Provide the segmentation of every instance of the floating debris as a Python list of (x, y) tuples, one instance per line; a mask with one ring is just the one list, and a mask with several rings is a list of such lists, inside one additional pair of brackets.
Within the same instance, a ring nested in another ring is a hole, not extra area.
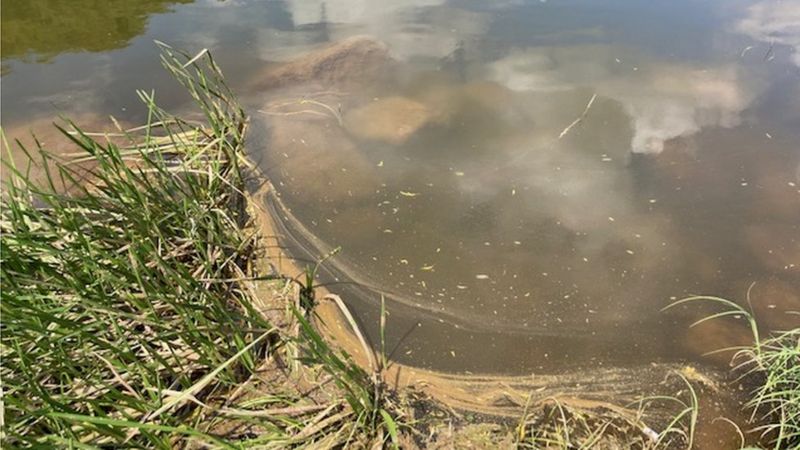
[(404, 191), (400, 191), (400, 193), (402, 196), (409, 197), (415, 197), (421, 194), (412, 192)]
[(571, 129), (577, 125), (585, 118), (594, 102), (598, 94), (593, 94), (591, 98), (585, 108), (582, 114), (561, 132), (558, 138), (559, 140), (569, 133)]

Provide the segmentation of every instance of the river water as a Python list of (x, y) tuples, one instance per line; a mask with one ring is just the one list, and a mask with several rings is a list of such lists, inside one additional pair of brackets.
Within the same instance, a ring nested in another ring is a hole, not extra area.
[[(800, 1), (640, 1), (510, 0), (492, 1), (407, 0), (381, 3), (362, 0), (304, 1), (206, 0), (193, 2), (28, 0), (2, 3), (2, 114), (4, 129), (12, 136), (32, 127), (47, 136), (44, 126), (61, 113), (93, 125), (109, 114), (127, 123), (141, 122), (145, 113), (134, 90), (155, 90), (163, 105), (181, 110), (187, 99), (159, 66), (155, 38), (193, 53), (209, 47), (253, 117), (252, 152), (278, 189), (273, 207), (294, 239), (286, 242), (297, 257), (316, 258), (330, 248), (342, 247), (322, 276), (341, 295), (376, 343), (381, 295), (388, 308), (387, 344), (393, 359), (411, 365), (445, 371), (517, 374), (668, 362), (725, 364), (704, 352), (748, 341), (747, 328), (738, 320), (689, 329), (690, 322), (712, 311), (697, 305), (662, 313), (667, 304), (691, 294), (719, 295), (745, 304), (748, 289), (753, 310), (764, 330), (797, 326), (800, 320), (786, 312), (800, 307)], [(342, 73), (347, 90), (335, 91), (324, 85), (271, 88), (262, 81), (271, 68), (335, 42), (366, 34), (385, 50), (390, 69), (364, 79)]]

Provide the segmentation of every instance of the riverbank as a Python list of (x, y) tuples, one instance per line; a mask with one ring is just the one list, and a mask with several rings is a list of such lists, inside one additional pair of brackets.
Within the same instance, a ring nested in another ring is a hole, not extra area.
[[(27, 149), (32, 161), (47, 175), (45, 184), (31, 183), (26, 166), (10, 167), (2, 221), (4, 442), (12, 446), (122, 446), (157, 448), (251, 447), (552, 448), (651, 448), (692, 446), (699, 407), (697, 391), (711, 388), (679, 365), (663, 390), (676, 393), (669, 397), (615, 396), (620, 405), (580, 398), (580, 388), (571, 393), (569, 380), (556, 390), (548, 377), (480, 377), (440, 374), (393, 364), (359, 337), (358, 327), (334, 294), (314, 285), (318, 263), (305, 267), (292, 263), (283, 253), (261, 196), (271, 189), (244, 154), (248, 120), (207, 53), (189, 59), (164, 47), (164, 65), (187, 89), (205, 117), (204, 123), (187, 122), (158, 108), (148, 94), (139, 94), (150, 109), (150, 121), (145, 126), (96, 137), (75, 127), (62, 130), (74, 142), (77, 153), (64, 160), (36, 149)], [(789, 382), (770, 392), (782, 395), (797, 391), (794, 366), (790, 366)], [(791, 364), (792, 348), (780, 351)], [(784, 420), (798, 420), (790, 409)], [(650, 407), (662, 413), (649, 417)]]

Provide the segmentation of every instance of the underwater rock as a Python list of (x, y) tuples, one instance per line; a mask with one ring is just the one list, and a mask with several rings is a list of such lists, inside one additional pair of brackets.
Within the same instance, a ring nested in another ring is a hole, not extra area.
[(744, 231), (746, 244), (751, 253), (765, 268), (779, 273), (796, 274), (800, 273), (800, 226), (793, 224), (765, 224), (750, 225)]
[[(61, 157), (67, 154), (81, 153), (79, 147), (60, 130), (54, 125), (58, 124), (68, 131), (72, 130), (70, 124), (56, 117), (45, 116), (18, 123), (4, 124), (4, 134), (9, 144), (8, 151), (1, 157), (13, 164), (24, 173), (28, 170), (29, 179), (36, 184), (45, 183), (47, 176), (37, 155), (38, 144), (52, 156)], [(89, 133), (110, 133), (105, 136), (92, 136), (100, 144), (113, 142), (119, 145), (130, 144), (125, 138), (116, 135), (121, 132), (108, 116), (97, 114), (82, 112), (72, 114), (69, 119), (83, 131)], [(0, 165), (0, 178), (7, 179), (9, 169), (4, 165)], [(133, 128), (132, 124), (123, 120), (118, 120), (117, 124), (124, 129)], [(30, 153), (36, 163), (28, 168), (29, 159), (26, 155), (26, 151)], [(81, 167), (86, 164), (79, 164), (72, 167)], [(62, 188), (59, 182), (57, 188)]]
[(763, 220), (772, 219), (789, 223), (800, 223), (800, 192), (798, 186), (800, 182), (797, 178), (800, 173), (794, 170), (794, 158), (785, 157), (767, 158), (760, 158), (754, 157), (752, 162), (747, 162), (753, 166), (752, 199), (750, 206), (751, 214), (755, 217), (759, 217)]
[(750, 302), (755, 317), (760, 324), (770, 330), (783, 331), (800, 326), (800, 284), (776, 279), (757, 280), (750, 293)]
[(454, 86), (450, 84), (437, 84), (421, 93), (421, 101), (427, 105), (432, 110), (438, 121), (443, 122), (459, 121), (462, 116), (471, 115), (508, 119), (518, 113), (513, 101), (514, 93), (506, 87), (493, 82), (479, 81)]
[(312, 51), (295, 59), (268, 70), (256, 83), (257, 87), (262, 89), (287, 86), (292, 84), (315, 83), (327, 87), (350, 84), (362, 83), (377, 77), (382, 73), (391, 59), (386, 45), (380, 42), (364, 36), (356, 36), (332, 44), (318, 50)]
[[(51, 154), (58, 155), (77, 152), (76, 145), (55, 126), (59, 125), (69, 131), (73, 129), (69, 123), (55, 116), (45, 116), (22, 122), (7, 124), (3, 123), (4, 133), (10, 144), (12, 153), (19, 150), (18, 146), (11, 143), (18, 140), (27, 149), (31, 151), (36, 149), (36, 140)], [(69, 116), (69, 120), (88, 133), (108, 133), (115, 134), (121, 132), (110, 118), (111, 117), (90, 113), (77, 113)], [(119, 125), (124, 129), (134, 126), (122, 120), (118, 120)], [(99, 142), (103, 143), (107, 141), (106, 137), (94, 137)]]
[(340, 126), (334, 120), (319, 118), (275, 117), (268, 121), (270, 153), (277, 158), (273, 163), (280, 174), (275, 181), (284, 183), (287, 187), (283, 190), (293, 196), (298, 201), (316, 205), (325, 204), (340, 207), (354, 204), (371, 195), (380, 187), (375, 172), (375, 168), (359, 151)]
[(730, 320), (716, 319), (700, 323), (688, 329), (682, 340), (682, 346), (690, 353), (708, 362), (721, 366), (728, 366), (737, 350), (732, 348), (752, 345), (753, 337), (748, 327), (741, 323)]
[(348, 112), (344, 118), (345, 127), (351, 134), (360, 139), (380, 141), (396, 145), (402, 144), (412, 135), (427, 124), (432, 119), (432, 113), (424, 104), (404, 97), (394, 96), (378, 99)]

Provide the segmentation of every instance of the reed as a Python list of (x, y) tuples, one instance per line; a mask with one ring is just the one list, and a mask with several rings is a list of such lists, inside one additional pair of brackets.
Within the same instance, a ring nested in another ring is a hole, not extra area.
[[(258, 314), (239, 280), (247, 272), (253, 253), (255, 238), (243, 232), (247, 222), (240, 165), (246, 125), (244, 113), (221, 81), (219, 69), (209, 56), (185, 65), (164, 45), (163, 64), (186, 87), (206, 118), (203, 124), (186, 123), (156, 106), (153, 94), (139, 93), (150, 114), (145, 126), (104, 138), (90, 135), (71, 122), (58, 127), (78, 151), (69, 160), (54, 156), (42, 148), (22, 149), (29, 157), (25, 168), (6, 163), (8, 177), (2, 202), (2, 373), (5, 413), (4, 442), (10, 445), (91, 447), (113, 445), (168, 447), (176, 436), (222, 445), (220, 440), (192, 426), (203, 419), (204, 411), (195, 404), (247, 378), (268, 350), (275, 330)], [(34, 183), (29, 175), (34, 165), (45, 173), (45, 183)]]
[[(751, 421), (755, 424), (754, 431), (775, 450), (787, 448), (795, 449), (800, 448), (800, 327), (769, 334), (762, 333), (752, 310), (727, 299), (711, 296), (693, 296), (672, 303), (665, 310), (681, 305), (696, 303), (705, 303), (718, 307), (719, 311), (709, 315), (692, 324), (693, 326), (706, 321), (726, 318), (746, 321), (751, 331), (754, 343), (750, 346), (724, 350), (737, 350), (733, 357), (734, 370), (740, 377), (755, 380), (755, 386), (747, 405), (752, 410)], [(800, 312), (792, 312), (799, 316)]]
[[(86, 132), (70, 121), (58, 127), (77, 151), (67, 157), (49, 154), (44, 148), (19, 148), (29, 157), (23, 167), (6, 160), (7, 178), (1, 212), (2, 338), (3, 446), (15, 447), (249, 448), (326, 447), (359, 443), (397, 444), (398, 422), (382, 388), (343, 353), (334, 351), (312, 325), (315, 265), (296, 299), (308, 314), (295, 314), (298, 326), (274, 327), (257, 306), (263, 303), (253, 289), (253, 282), (289, 283), (281, 277), (258, 276), (259, 233), (251, 223), (246, 187), (252, 167), (243, 152), (248, 119), (225, 84), (221, 72), (207, 51), (191, 57), (160, 43), (163, 66), (186, 88), (204, 118), (201, 124), (183, 120), (157, 107), (154, 93), (138, 93), (149, 113), (145, 126), (103, 135)], [(284, 383), (262, 386), (261, 375), (282, 373), (276, 365), (294, 343), (301, 348), (299, 374), (286, 375)], [(335, 385), (327, 395), (307, 395), (296, 388), (290, 375)], [(33, 182), (32, 168), (45, 172), (45, 182)]]

